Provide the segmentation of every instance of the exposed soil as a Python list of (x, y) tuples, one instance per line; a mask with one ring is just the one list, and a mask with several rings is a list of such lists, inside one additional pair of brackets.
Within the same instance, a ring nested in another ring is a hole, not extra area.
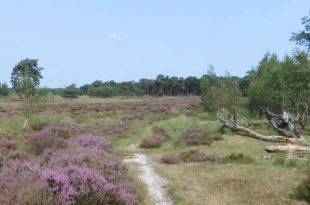
[[(139, 172), (139, 177), (143, 183), (145, 183), (147, 187), (150, 200), (150, 204), (159, 205), (172, 205), (173, 203), (170, 197), (168, 196), (166, 186), (168, 182), (166, 179), (158, 175), (154, 170), (154, 162), (145, 154), (137, 152), (137, 154), (136, 152), (132, 158), (123, 159), (127, 163), (134, 163), (138, 166)], [(136, 151), (138, 151), (137, 150), (136, 146), (130, 144), (130, 148)]]

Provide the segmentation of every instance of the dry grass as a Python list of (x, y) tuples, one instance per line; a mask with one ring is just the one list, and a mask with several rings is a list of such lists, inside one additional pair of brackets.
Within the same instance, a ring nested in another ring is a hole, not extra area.
[(252, 165), (222, 165), (224, 164), (211, 165), (207, 163), (186, 163), (188, 164), (170, 165), (157, 165), (157, 170), (159, 170), (161, 174), (167, 177), (174, 185), (178, 187), (178, 192), (175, 197), (182, 198), (178, 200), (183, 202), (183, 204), (190, 204), (203, 205), (207, 204), (214, 205), (220, 204), (218, 205), (233, 204), (231, 205), (252, 204), (284, 205), (293, 204), (306, 204), (305, 202), (293, 200), (290, 196), (293, 188), (297, 186), (300, 181), (304, 178), (297, 169), (262, 168)]

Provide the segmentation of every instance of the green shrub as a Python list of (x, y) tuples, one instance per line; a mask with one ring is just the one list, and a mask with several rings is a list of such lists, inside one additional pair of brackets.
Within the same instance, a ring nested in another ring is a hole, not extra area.
[(297, 188), (294, 191), (295, 196), (300, 199), (307, 201), (309, 204), (310, 202), (310, 170), (308, 170), (307, 173), (307, 178), (299, 184)]
[(37, 131), (38, 131), (42, 130), (45, 125), (47, 124), (46, 122), (39, 118), (32, 118), (29, 123), (32, 130)]
[(223, 158), (222, 162), (225, 163), (242, 164), (249, 164), (254, 163), (255, 160), (249, 156), (242, 154), (244, 153), (239, 153), (237, 154), (233, 153), (229, 155), (224, 157)]

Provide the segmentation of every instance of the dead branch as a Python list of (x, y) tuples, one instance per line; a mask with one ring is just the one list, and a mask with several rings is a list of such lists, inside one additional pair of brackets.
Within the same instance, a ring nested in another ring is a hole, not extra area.
[(299, 120), (293, 121), (289, 116), (289, 112), (284, 111), (281, 116), (280, 114), (275, 114), (269, 111), (268, 108), (263, 108), (263, 106), (260, 110), (261, 115), (264, 114), (265, 114), (268, 121), (272, 128), (275, 130), (280, 134), (291, 138), (296, 138), (303, 139), (303, 137), (296, 128), (295, 124), (299, 124), (304, 129), (303, 121)]
[(234, 132), (239, 132), (239, 133), (249, 137), (265, 141), (272, 142), (293, 143), (295, 143), (301, 140), (295, 138), (291, 138), (280, 136), (266, 136), (256, 132), (246, 127), (240, 125), (236, 123), (229, 119), (220, 118), (220, 122), (222, 125), (221, 130), (224, 130), (222, 129), (227, 128), (233, 131)]
[(306, 154), (310, 153), (310, 147), (301, 146), (289, 144), (285, 145), (281, 145), (269, 146), (264, 149), (268, 152), (273, 152), (271, 153), (278, 152), (285, 152), (297, 154)]

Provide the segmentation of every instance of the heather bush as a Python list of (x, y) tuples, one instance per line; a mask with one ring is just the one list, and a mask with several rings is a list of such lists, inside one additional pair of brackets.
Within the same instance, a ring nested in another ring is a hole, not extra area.
[(207, 156), (207, 161), (214, 163), (218, 163), (221, 162), (221, 158), (219, 154), (217, 153), (212, 153), (208, 155)]
[[(32, 200), (40, 200), (39, 193), (37, 188), (39, 184), (37, 180), (39, 175), (38, 175), (41, 169), (37, 163), (33, 162), (27, 162), (19, 160), (8, 160), (0, 169), (0, 205), (27, 204), (25, 200), (28, 200), (30, 195), (34, 196), (34, 193), (37, 192), (36, 199), (30, 199)], [(34, 186), (32, 185), (37, 184)]]
[(169, 137), (165, 131), (165, 130), (156, 126), (154, 127), (152, 127), (152, 134), (151, 138), (147, 139), (145, 139), (141, 142), (140, 147), (145, 148), (158, 148), (165, 142), (169, 139)]
[(196, 129), (189, 129), (181, 134), (180, 138), (176, 141), (175, 145), (181, 145), (183, 144), (189, 146), (205, 145), (209, 145), (211, 144), (213, 140), (212, 136), (208, 136), (208, 133), (204, 131)]
[(223, 135), (219, 134), (214, 134), (216, 135), (212, 135), (211, 138), (212, 141), (219, 141), (224, 140), (224, 139)]
[(72, 125), (68, 122), (61, 122), (61, 123), (54, 125), (50, 125), (49, 128), (53, 131), (55, 136), (60, 137), (66, 139), (68, 139), (72, 137), (82, 133), (84, 131), (79, 128)]
[(112, 147), (111, 143), (107, 141), (104, 137), (95, 136), (91, 135), (83, 135), (74, 140), (73, 142), (81, 146), (86, 147), (92, 148), (97, 150), (101, 150), (105, 151), (109, 153), (112, 152)]
[(254, 159), (249, 156), (245, 155), (242, 153), (237, 154), (233, 153), (227, 156), (223, 157), (222, 162), (225, 163), (242, 164), (249, 164), (254, 163)]
[(59, 204), (63, 204), (67, 205), (72, 204), (122, 204), (130, 205), (137, 204), (137, 199), (135, 195), (131, 194), (127, 191), (117, 187), (116, 185), (110, 182), (102, 175), (96, 170), (87, 167), (81, 166), (70, 165), (63, 168), (56, 168), (52, 170), (46, 170), (42, 172), (42, 178), (53, 191), (57, 197)]
[[(41, 164), (48, 167), (54, 167), (56, 166), (61, 167), (68, 166), (69, 164), (80, 165), (78, 166), (86, 165), (100, 170), (106, 172), (105, 168), (112, 168), (119, 171), (123, 169), (121, 162), (110, 154), (106, 152), (88, 148), (88, 147), (73, 146), (66, 149), (53, 151), (48, 150), (43, 154)], [(115, 172), (107, 172), (107, 174), (115, 175)]]
[(198, 151), (200, 150), (190, 150), (189, 152), (185, 152), (181, 154), (181, 156), (184, 162), (202, 162), (207, 161), (207, 157), (205, 153)]
[(0, 168), (6, 163), (11, 160), (14, 160), (20, 158), (21, 154), (17, 149), (17, 142), (13, 140), (12, 140), (5, 139), (0, 141)]
[(167, 164), (178, 164), (182, 161), (181, 157), (180, 157), (176, 155), (171, 154), (167, 154), (165, 155), (161, 158), (161, 162)]
[(161, 135), (153, 134), (151, 138), (149, 139), (145, 139), (141, 142), (140, 147), (145, 148), (159, 148), (166, 140), (165, 136)]
[(13, 140), (5, 139), (3, 140), (1, 140), (0, 143), (0, 149), (2, 148), (10, 150), (16, 150), (17, 146), (17, 142)]
[(131, 179), (128, 175), (128, 171), (126, 166), (118, 159), (114, 157), (110, 154), (104, 151), (96, 150), (83, 147), (77, 147), (73, 147), (63, 150), (58, 150), (53, 153), (48, 151), (43, 155), (41, 164), (42, 164), (46, 167), (51, 167), (49, 168), (58, 167), (64, 167), (70, 165), (70, 164), (78, 166), (86, 166), (97, 170), (110, 181), (121, 186), (120, 184), (132, 185), (126, 189), (132, 190), (133, 193), (135, 189), (131, 183)]
[(33, 133), (27, 137), (28, 140), (33, 150), (36, 154), (40, 154), (41, 153), (46, 149), (62, 149), (67, 147), (69, 143), (65, 140), (67, 139), (81, 133), (83, 131), (82, 130), (73, 126), (69, 123), (65, 122), (63, 122), (56, 125), (50, 125), (46, 126), (43, 130)]
[(56, 136), (54, 131), (52, 128), (48, 128), (41, 131), (34, 133), (27, 137), (27, 139), (29, 142), (33, 151), (37, 154), (41, 154), (45, 149), (60, 149), (65, 148), (68, 146), (68, 142), (64, 139), (60, 137)]

